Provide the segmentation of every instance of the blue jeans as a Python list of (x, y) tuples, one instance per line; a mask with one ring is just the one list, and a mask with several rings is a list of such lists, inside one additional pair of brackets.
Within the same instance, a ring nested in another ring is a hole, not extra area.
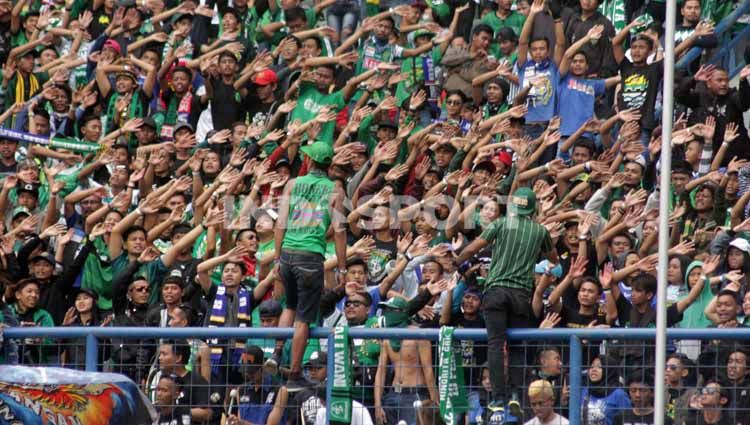
[(473, 425), (477, 424), (477, 418), (484, 418), (484, 408), (481, 404), (480, 395), (478, 391), (472, 391), (467, 394), (468, 404), (469, 410), (464, 414), (454, 414), (454, 424), (464, 424), (464, 417), (467, 416), (468, 424)]
[(352, 7), (344, 5), (335, 4), (329, 8), (326, 14), (327, 25), (333, 28), (339, 36), (339, 42), (343, 41), (342, 30), (349, 29), (347, 36), (353, 33), (358, 23), (359, 17), (359, 11), (356, 7)]
[(388, 424), (398, 424), (399, 420), (404, 420), (409, 425), (416, 425), (416, 410), (413, 403), (418, 400), (427, 399), (427, 396), (419, 395), (422, 390), (427, 391), (423, 388), (403, 388), (401, 394), (391, 390), (383, 397), (382, 405), (385, 412)]

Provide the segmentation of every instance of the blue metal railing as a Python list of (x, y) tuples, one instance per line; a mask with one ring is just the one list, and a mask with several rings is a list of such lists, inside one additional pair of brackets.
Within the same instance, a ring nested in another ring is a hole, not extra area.
[[(745, 64), (743, 54), (738, 55), (736, 50), (740, 43), (746, 40), (750, 34), (750, 25), (746, 25), (738, 33), (731, 33), (730, 31), (739, 17), (750, 12), (750, 0), (743, 0), (732, 13), (727, 16), (715, 26), (715, 35), (720, 40), (719, 44), (720, 48), (713, 53), (708, 63), (721, 66), (728, 71), (730, 78), (734, 77), (741, 69)], [(679, 69), (687, 68), (689, 64), (700, 57), (704, 50), (699, 47), (693, 47), (679, 60), (675, 66)]]
[[(136, 339), (151, 338), (157, 339), (175, 338), (179, 339), (198, 338), (202, 339), (225, 338), (247, 339), (252, 338), (292, 338), (294, 328), (157, 328), (135, 327), (90, 327), (27, 328), (18, 327), (4, 329), (5, 338), (21, 339), (26, 338), (86, 338), (86, 371), (96, 371), (99, 339), (108, 338)], [(570, 350), (569, 371), (570, 387), (569, 412), (571, 425), (580, 425), (581, 409), (581, 386), (583, 349), (581, 340), (655, 340), (656, 329), (612, 328), (606, 329), (514, 329), (508, 330), (508, 340), (533, 340), (568, 341)], [(439, 329), (417, 329), (351, 328), (348, 333), (352, 339), (417, 339), (437, 341), (439, 337)], [(667, 329), (667, 337), (671, 339), (706, 340), (750, 340), (750, 328), (728, 329), (674, 329)], [(334, 369), (334, 346), (332, 328), (312, 328), (310, 332), (310, 338), (326, 338), (328, 342), (327, 347), (328, 372), (330, 377)], [(453, 337), (457, 340), (487, 341), (486, 329), (456, 329)], [(330, 399), (332, 379), (328, 379), (327, 395)]]

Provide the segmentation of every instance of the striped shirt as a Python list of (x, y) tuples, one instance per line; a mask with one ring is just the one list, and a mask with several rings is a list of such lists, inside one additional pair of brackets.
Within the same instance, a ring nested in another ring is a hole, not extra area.
[(482, 234), (481, 238), (493, 244), (492, 253), (492, 259), (488, 276), (485, 283), (485, 289), (495, 286), (522, 289), (532, 291), (534, 283), (534, 267), (542, 253), (550, 252), (553, 248), (552, 240), (546, 228), (527, 217), (501, 217), (493, 222)]

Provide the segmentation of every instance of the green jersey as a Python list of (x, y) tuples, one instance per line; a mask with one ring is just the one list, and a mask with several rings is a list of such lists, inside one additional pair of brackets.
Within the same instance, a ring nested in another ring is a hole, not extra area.
[[(299, 90), (299, 95), (296, 106), (291, 115), (290, 121), (300, 120), (303, 123), (313, 120), (319, 113), (322, 107), (326, 107), (338, 113), (347, 105), (342, 91), (337, 91), (330, 94), (325, 94), (319, 91), (315, 85), (309, 82), (301, 82)], [(331, 121), (323, 124), (320, 132), (316, 138), (320, 141), (325, 141), (332, 144), (334, 134), (335, 122)]]
[(512, 11), (506, 18), (499, 17), (496, 12), (488, 13), (481, 19), (481, 23), (488, 25), (494, 30), (495, 36), (503, 27), (510, 27), (514, 32), (519, 37), (525, 21), (526, 17), (516, 11)]
[(283, 241), (282, 248), (313, 252), (324, 256), (326, 251), (326, 234), (332, 219), (329, 203), (330, 198), (334, 191), (335, 185), (322, 171), (314, 170), (307, 175), (297, 178), (292, 189), (286, 229)]
[(526, 217), (501, 217), (491, 223), (486, 230), (482, 233), (481, 238), (493, 244), (492, 257), (490, 268), (485, 284), (485, 289), (496, 286), (532, 291), (534, 283), (534, 266), (538, 261), (540, 254), (551, 251), (553, 247), (552, 241), (549, 233), (545, 227)]
[(402, 75), (407, 75), (406, 79), (398, 83), (396, 91), (396, 95), (397, 103), (399, 104), (413, 93), (420, 89), (425, 82), (424, 72), (425, 66), (425, 59), (429, 57), (432, 61), (433, 70), (439, 64), (442, 58), (442, 53), (439, 47), (434, 47), (429, 54), (424, 54), (417, 57), (406, 58), (402, 63), (401, 68)]

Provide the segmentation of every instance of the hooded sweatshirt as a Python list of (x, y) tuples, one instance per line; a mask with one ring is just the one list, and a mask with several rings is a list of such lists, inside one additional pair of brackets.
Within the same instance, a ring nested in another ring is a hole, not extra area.
[[(707, 328), (712, 322), (705, 316), (704, 311), (708, 304), (709, 304), (713, 297), (711, 286), (708, 282), (705, 282), (703, 289), (696, 301), (687, 308), (683, 313), (683, 320), (677, 325), (681, 328)], [(688, 266), (685, 273), (685, 281), (687, 286), (688, 277), (692, 270), (698, 267), (702, 267), (703, 263), (699, 261), (693, 261)]]

